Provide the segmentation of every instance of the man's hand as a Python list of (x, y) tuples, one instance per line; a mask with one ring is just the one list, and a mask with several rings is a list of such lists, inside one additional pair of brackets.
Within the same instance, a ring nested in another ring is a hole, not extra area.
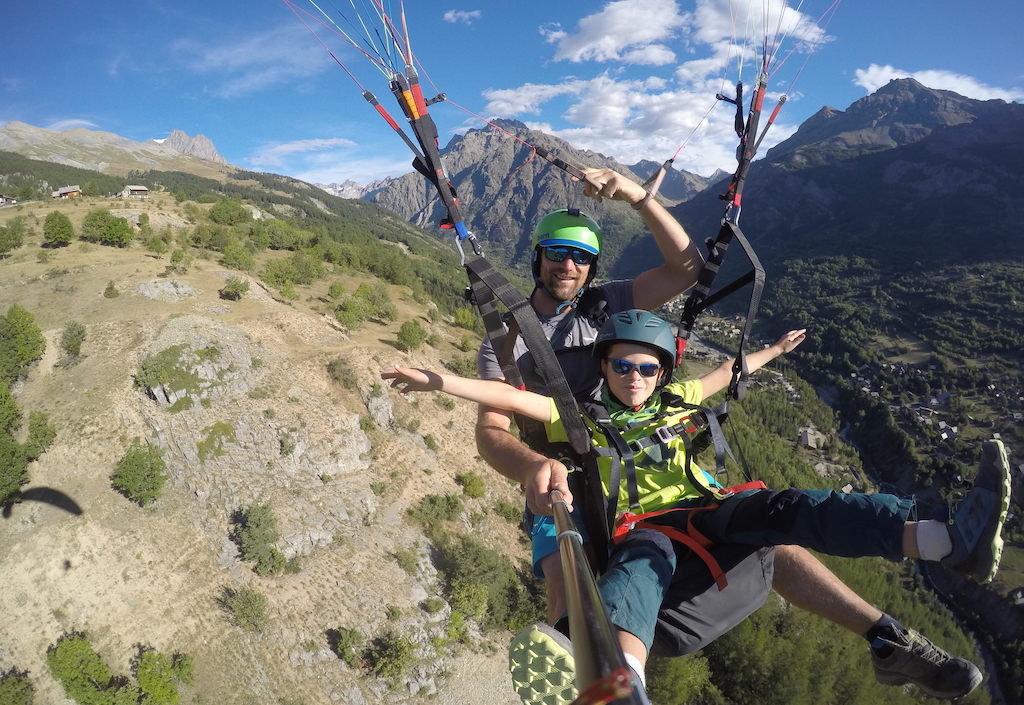
[(638, 203), (646, 197), (647, 193), (643, 187), (624, 176), (608, 168), (589, 168), (581, 170), (589, 179), (584, 188), (584, 195), (600, 201), (604, 198), (627, 202), (631, 204)]
[(560, 492), (570, 512), (572, 511), (572, 504), (573, 498), (568, 486), (568, 470), (560, 461), (544, 458), (532, 468), (524, 468), (524, 487), (528, 506), (533, 513), (540, 515), (551, 515), (553, 503), (551, 497), (551, 492), (556, 490)]

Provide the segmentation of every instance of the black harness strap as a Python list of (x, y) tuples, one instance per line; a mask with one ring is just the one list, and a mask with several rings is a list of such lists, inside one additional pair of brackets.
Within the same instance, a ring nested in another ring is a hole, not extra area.
[[(519, 329), (519, 333), (532, 354), (557, 408), (571, 446), (575, 452), (583, 456), (590, 448), (590, 435), (583, 421), (573, 396), (553, 350), (539, 323), (536, 313), (527, 299), (483, 258), (474, 258), (464, 264), (475, 292), (477, 288), (477, 281), (483, 284), (505, 305)], [(498, 341), (490, 340), (496, 351), (504, 348), (504, 329), (499, 320), (498, 329), (503, 332)], [(516, 369), (514, 378), (521, 384), (521, 377)], [(515, 366), (514, 360), (508, 364)]]

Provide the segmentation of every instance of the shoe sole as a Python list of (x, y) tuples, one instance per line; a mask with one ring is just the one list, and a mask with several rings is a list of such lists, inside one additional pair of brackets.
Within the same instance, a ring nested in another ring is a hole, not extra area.
[(993, 461), (1002, 478), (998, 486), (998, 500), (996, 510), (996, 519), (991, 529), (991, 535), (981, 539), (987, 541), (988, 549), (983, 560), (979, 561), (979, 566), (984, 566), (983, 570), (975, 570), (974, 575), (975, 579), (982, 584), (990, 582), (997, 573), (1004, 544), (1001, 534), (1002, 529), (1007, 517), (1010, 503), (1011, 483), (1011, 472), (1005, 447), (1001, 440), (992, 440), (985, 442), (986, 446), (993, 445), (996, 450), (996, 457)]
[(570, 642), (564, 635), (545, 624), (534, 624), (523, 629), (513, 639), (509, 647), (509, 666), (515, 691), (525, 705), (569, 705), (576, 699), (575, 665)]
[(875, 675), (878, 682), (883, 685), (890, 686), (903, 686), (909, 684), (913, 685), (928, 696), (941, 699), (958, 699), (964, 697), (970, 693), (982, 683), (983, 679), (983, 674), (979, 671), (974, 674), (968, 687), (964, 690), (953, 692), (939, 691), (929, 688), (906, 677), (901, 674), (891, 675), (880, 673), (876, 670)]

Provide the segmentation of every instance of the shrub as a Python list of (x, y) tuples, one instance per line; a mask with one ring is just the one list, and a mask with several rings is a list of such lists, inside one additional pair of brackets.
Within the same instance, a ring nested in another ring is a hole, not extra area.
[(394, 686), (414, 661), (414, 645), (410, 639), (396, 632), (391, 631), (375, 640), (365, 654), (366, 659), (371, 665), (371, 671), (375, 676), (390, 681)]
[(344, 388), (351, 390), (356, 388), (356, 377), (350, 363), (344, 358), (339, 358), (328, 363), (327, 367), (327, 371), (331, 379)]
[(237, 589), (223, 587), (221, 595), (217, 598), (219, 603), (231, 616), (236, 625), (248, 631), (261, 632), (265, 629), (268, 623), (268, 602), (266, 596), (252, 588), (244, 587)]
[(456, 481), (463, 489), (464, 494), (472, 498), (482, 498), (485, 494), (485, 485), (483, 479), (475, 473), (471, 472), (467, 472), (456, 476)]
[(478, 374), (476, 362), (474, 359), (466, 357), (458, 357), (442, 361), (442, 365), (454, 374), (465, 377), (476, 378)]
[(108, 666), (94, 649), (84, 633), (78, 632), (65, 635), (49, 648), (47, 654), (47, 663), (55, 679), (61, 683), (67, 696), (81, 703), (95, 703), (110, 702), (109, 690), (114, 683), (114, 675)]
[(22, 246), (24, 242), (24, 237), (28, 230), (24, 216), (18, 216), (10, 221), (6, 226), (0, 226), (0, 257)]
[(31, 705), (34, 701), (34, 687), (28, 677), (28, 673), (24, 671), (18, 671), (12, 668), (0, 676), (0, 703), (7, 705)]
[(141, 506), (149, 504), (156, 500), (167, 479), (165, 472), (166, 466), (162, 458), (162, 449), (136, 439), (117, 466), (111, 478), (113, 486), (124, 495)]
[(460, 307), (454, 310), (454, 319), (455, 325), (472, 331), (479, 331), (482, 325), (478, 317), (472, 309)]
[(103, 292), (103, 297), (110, 299), (119, 297), (120, 294), (115, 285), (114, 281), (109, 281)]
[(244, 560), (255, 561), (255, 571), (261, 575), (278, 574), (284, 570), (286, 562), (285, 556), (273, 545), (279, 538), (276, 521), (269, 504), (255, 504), (242, 513), (234, 537), (240, 548)]
[(409, 510), (409, 515), (426, 527), (430, 527), (443, 520), (454, 520), (460, 515), (464, 508), (460, 498), (452, 494), (442, 495), (430, 494), (423, 497), (416, 506)]
[(395, 605), (389, 605), (385, 611), (385, 616), (388, 621), (396, 621), (401, 618), (402, 613), (401, 608)]
[(447, 603), (444, 599), (437, 597), (426, 598), (421, 604), (421, 607), (429, 614), (435, 614), (443, 609)]
[(178, 653), (173, 658), (152, 649), (142, 649), (136, 659), (135, 673), (140, 689), (144, 695), (143, 701), (148, 705), (176, 705), (182, 700), (176, 686), (180, 683), (190, 683), (194, 677), (192, 658)]
[(19, 488), (28, 482), (27, 459), (24, 447), (18, 443), (12, 434), (0, 431), (0, 504), (4, 504), (17, 494)]
[(42, 356), (45, 349), (45, 340), (31, 313), (17, 304), (12, 304), (5, 315), (0, 318), (0, 383), (5, 382), (9, 384), (25, 374), (28, 366), (34, 361)]
[(223, 254), (221, 260), (221, 264), (231, 268), (246, 271), (251, 270), (255, 264), (255, 259), (253, 253), (241, 243), (236, 240), (226, 245), (223, 250)]
[(366, 639), (358, 630), (345, 627), (339, 627), (327, 631), (326, 635), (328, 640), (329, 647), (345, 664), (352, 668), (356, 668), (359, 664), (359, 653)]
[(23, 447), (26, 458), (29, 462), (37, 459), (50, 447), (56, 436), (56, 429), (50, 425), (48, 416), (45, 412), (34, 411), (29, 414), (28, 431), (28, 437)]
[(249, 283), (239, 278), (231, 277), (227, 279), (224, 287), (219, 290), (219, 296), (223, 299), (236, 301), (241, 299), (243, 295), (249, 291)]
[(404, 322), (399, 330), (397, 338), (399, 348), (406, 351), (412, 351), (422, 346), (426, 339), (426, 333), (417, 321), (412, 320)]
[(493, 506), (493, 512), (510, 523), (517, 524), (522, 521), (523, 515), (523, 510), (522, 505), (515, 504), (505, 499), (498, 499)]
[(213, 222), (224, 225), (233, 225), (253, 220), (252, 219), (251, 211), (243, 205), (239, 199), (235, 198), (231, 199), (220, 199), (212, 206), (208, 212), (208, 216)]
[(86, 330), (84, 325), (77, 321), (72, 320), (67, 322), (64, 326), (59, 344), (67, 359), (72, 365), (80, 356), (81, 346), (86, 336)]
[(424, 442), (428, 449), (432, 451), (437, 451), (438, 447), (438, 444), (435, 438), (431, 434), (427, 434), (423, 436)]
[(222, 456), (225, 452), (223, 448), (225, 443), (236, 441), (233, 425), (222, 421), (218, 421), (202, 430), (206, 435), (204, 439), (197, 444), (197, 450), (200, 461), (204, 462), (208, 459)]
[(398, 549), (393, 555), (396, 562), (403, 571), (410, 575), (415, 575), (418, 565), (418, 554), (414, 548), (409, 549)]

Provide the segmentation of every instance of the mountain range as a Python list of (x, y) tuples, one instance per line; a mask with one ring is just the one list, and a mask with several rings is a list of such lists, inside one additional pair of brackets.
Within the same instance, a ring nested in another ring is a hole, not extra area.
[(0, 151), (14, 152), (30, 158), (111, 174), (124, 174), (130, 171), (177, 170), (209, 177), (223, 176), (229, 170), (226, 161), (211, 141), (203, 135), (190, 136), (182, 130), (173, 130), (166, 138), (137, 142), (112, 133), (78, 128), (61, 131), (50, 130), (11, 120), (0, 127)]

